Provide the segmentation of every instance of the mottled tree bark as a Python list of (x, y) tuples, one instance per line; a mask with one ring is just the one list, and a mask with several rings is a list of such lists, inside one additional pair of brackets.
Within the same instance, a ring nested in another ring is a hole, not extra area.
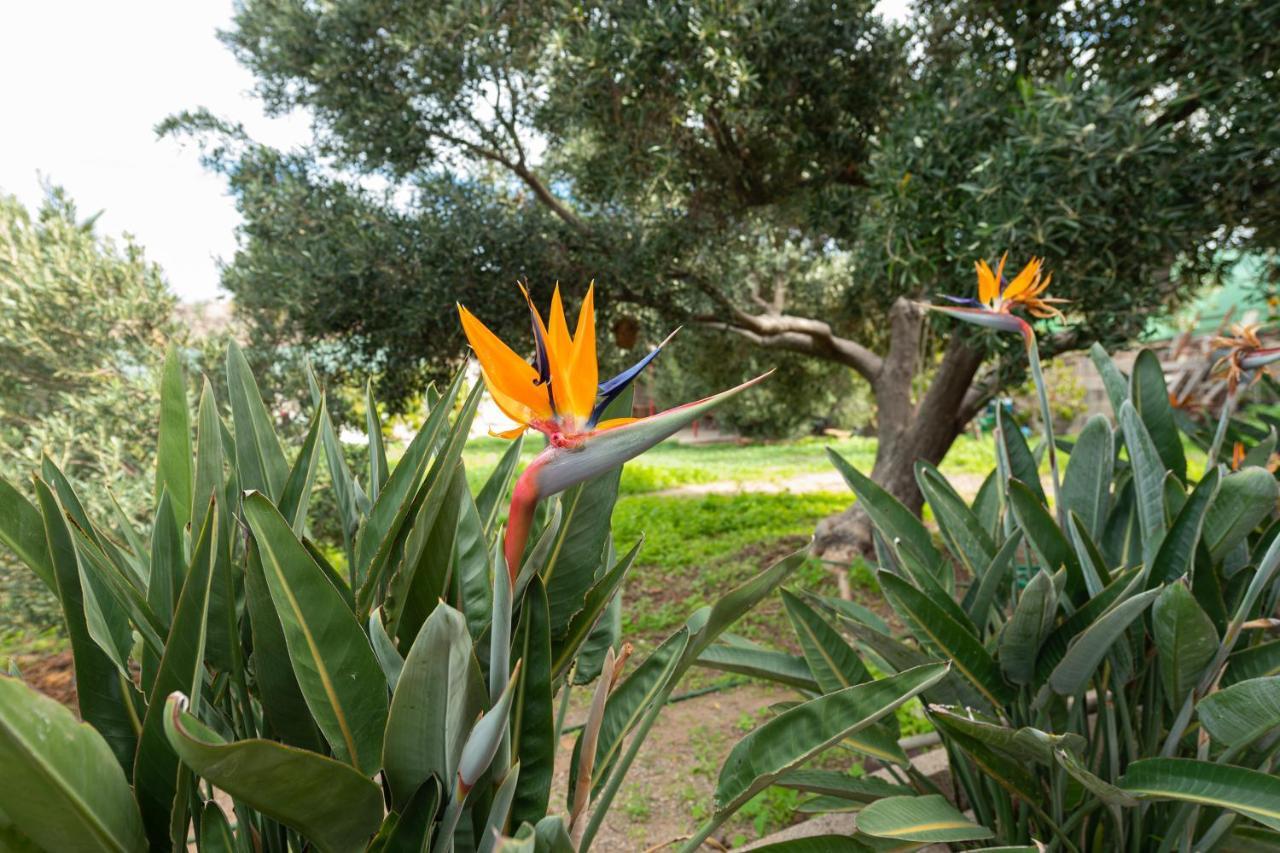
[[(764, 314), (748, 313), (711, 288), (706, 291), (723, 309), (719, 316), (700, 318), (703, 325), (736, 333), (759, 346), (799, 352), (846, 365), (870, 381), (877, 407), (877, 455), (870, 477), (917, 514), (924, 503), (915, 480), (914, 467), (917, 458), (938, 464), (965, 426), (991, 395), (991, 388), (973, 383), (983, 358), (959, 336), (952, 337), (930, 385), (918, 403), (913, 400), (914, 381), (918, 372), (925, 307), (902, 297), (889, 310), (890, 343), (888, 352), (882, 357), (854, 341), (840, 337), (823, 321), (783, 314), (780, 305), (757, 302)], [(823, 520), (816, 531), (814, 552), (841, 568), (856, 555), (871, 553), (871, 529), (865, 512), (855, 504), (844, 512)]]
[[(957, 337), (953, 338), (923, 399), (914, 405), (911, 398), (912, 381), (916, 373), (921, 323), (920, 314), (899, 302), (891, 313), (892, 343), (882, 369), (872, 385), (878, 407), (878, 451), (870, 477), (917, 515), (924, 503), (913, 473), (917, 458), (937, 465), (985, 399), (985, 394), (972, 386), (983, 357)], [(857, 555), (871, 553), (871, 529), (865, 512), (856, 504), (842, 513), (822, 520), (815, 534), (814, 553), (828, 560), (843, 564)]]

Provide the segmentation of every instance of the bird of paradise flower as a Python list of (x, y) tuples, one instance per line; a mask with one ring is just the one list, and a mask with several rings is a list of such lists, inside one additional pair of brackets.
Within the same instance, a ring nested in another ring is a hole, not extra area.
[(767, 373), (718, 394), (644, 418), (602, 419), (607, 408), (661, 352), (674, 333), (633, 365), (605, 382), (599, 382), (595, 334), (594, 284), (583, 299), (574, 333), (570, 334), (558, 285), (552, 298), (547, 324), (522, 286), (531, 317), (535, 357), (530, 361), (522, 358), (461, 304), (458, 308), (464, 332), (479, 361), (484, 382), (496, 404), (518, 426), (497, 435), (513, 438), (531, 427), (547, 436), (549, 446), (526, 467), (513, 489), (503, 550), (510, 581), (514, 585), (538, 501), (620, 466), (670, 436), (720, 404), (763, 379)]
[(1039, 398), (1046, 450), (1050, 465), (1055, 505), (1062, 522), (1065, 509), (1060, 495), (1061, 484), (1052, 427), (1052, 418), (1034, 330), (1030, 323), (1013, 311), (1020, 308), (1036, 319), (1065, 319), (1058, 305), (1066, 304), (1068, 300), (1048, 296), (1046, 292), (1053, 276), (1044, 272), (1043, 259), (1033, 257), (1010, 282), (1004, 275), (1007, 252), (993, 271), (984, 259), (975, 263), (978, 282), (978, 298), (944, 296), (952, 305), (929, 304), (928, 308), (968, 323), (1000, 331), (1015, 332), (1022, 336), (1026, 349), (1031, 373)]
[(1241, 386), (1247, 387), (1262, 375), (1270, 364), (1280, 361), (1280, 347), (1265, 347), (1259, 336), (1260, 324), (1239, 324), (1232, 326), (1232, 335), (1216, 337), (1213, 342), (1215, 347), (1225, 349), (1225, 354), (1214, 364), (1213, 371), (1224, 374), (1227, 392), (1215, 434), (1209, 450), (1209, 459), (1212, 464), (1218, 460), (1226, 437), (1230, 420), (1234, 412)]

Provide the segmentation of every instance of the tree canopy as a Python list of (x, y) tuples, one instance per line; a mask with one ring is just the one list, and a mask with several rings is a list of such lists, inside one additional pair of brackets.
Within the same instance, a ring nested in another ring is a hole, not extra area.
[[(909, 474), (909, 458), (938, 458), (965, 422), (1016, 370), (1016, 358), (979, 367), (1005, 344), (938, 321), (923, 323), (912, 301), (972, 292), (974, 260), (1044, 255), (1058, 295), (1074, 301), (1066, 324), (1042, 329), (1045, 354), (1132, 339), (1151, 314), (1180, 301), (1226, 246), (1269, 251), (1278, 240), (1275, 121), (1280, 14), (1275, 3), (1013, 2), (920, 0), (905, 26), (883, 21), (865, 0), (567, 3), (359, 0), (304, 5), (288, 0), (243, 0), (226, 39), (272, 111), (307, 110), (314, 119), (314, 143), (302, 151), (274, 152), (203, 112), (174, 117), (162, 129), (197, 136), (211, 165), (226, 173), (247, 221), (224, 280), (268, 340), (340, 342), (357, 369), (378, 371), (387, 391), (404, 398), (464, 351), (450, 308), (456, 298), (484, 306), (485, 320), (514, 333), (526, 323), (510, 282), (527, 277), (539, 293), (558, 280), (574, 291), (597, 279), (604, 311), (638, 321), (649, 339), (678, 322), (852, 370), (870, 382), (879, 406), (882, 463)], [(918, 394), (922, 353), (938, 378)]]
[(41, 454), (49, 454), (71, 476), (109, 484), (128, 506), (142, 505), (129, 500), (131, 490), (140, 485), (140, 496), (150, 496), (149, 455), (153, 427), (149, 415), (157, 405), (156, 374), (169, 340), (180, 338), (174, 299), (157, 266), (147, 261), (141, 248), (128, 237), (122, 244), (96, 233), (96, 216), (81, 218), (72, 200), (60, 189), (52, 187), (40, 209), (30, 212), (13, 196), (0, 195), (0, 347), (0, 443), (5, 449), (6, 471), (17, 482), (39, 467)]

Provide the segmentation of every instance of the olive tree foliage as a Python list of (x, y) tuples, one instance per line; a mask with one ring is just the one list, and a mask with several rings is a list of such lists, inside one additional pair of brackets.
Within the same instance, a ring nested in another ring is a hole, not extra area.
[[(642, 318), (649, 340), (680, 320), (707, 334), (696, 346), (716, 346), (716, 335), (848, 369), (871, 385), (880, 439), (875, 478), (912, 507), (920, 507), (910, 463), (940, 459), (968, 419), (1018, 371), (1004, 341), (926, 318), (917, 303), (945, 293), (971, 294), (975, 259), (1044, 255), (1058, 295), (1076, 302), (1067, 324), (1042, 331), (1044, 354), (1130, 340), (1151, 314), (1179, 301), (1228, 244), (1264, 249), (1275, 243), (1275, 126), (1277, 15), (1275, 3), (1153, 4), (1131, 0), (1067, 3), (919, 2), (903, 27), (882, 21), (869, 2), (604, 2), (599, 4), (343, 0), (322, 4), (244, 0), (224, 40), (257, 78), (259, 93), (273, 112), (309, 111), (315, 138), (306, 150), (274, 153), (203, 112), (177, 116), (163, 130), (197, 136), (210, 164), (226, 173), (248, 222), (226, 284), (280, 339), (335, 341), (407, 392), (463, 352), (448, 307), (462, 297), (513, 334), (525, 324), (508, 282), (527, 275), (540, 295), (557, 279), (579, 292), (595, 277), (606, 313)], [(852, 535), (848, 526), (833, 525), (832, 541)]]
[[(82, 218), (65, 191), (52, 187), (38, 210), (28, 210), (16, 197), (0, 194), (0, 474), (11, 483), (24, 483), (46, 455), (98, 502), (90, 508), (104, 517), (116, 517), (114, 503), (129, 517), (148, 506), (154, 481), (148, 460), (155, 426), (137, 413), (152, 411), (158, 406), (157, 372), (169, 340), (181, 338), (174, 316), (175, 300), (157, 266), (147, 260), (141, 247), (127, 237), (119, 243), (96, 232), (96, 216)], [(10, 573), (8, 564), (0, 564), (7, 612), (12, 618), (43, 603), (24, 571)]]

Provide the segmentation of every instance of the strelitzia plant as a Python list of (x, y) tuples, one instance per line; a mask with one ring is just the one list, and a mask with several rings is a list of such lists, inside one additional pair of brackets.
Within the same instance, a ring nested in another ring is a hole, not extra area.
[(540, 500), (616, 468), (674, 434), (721, 403), (765, 378), (766, 373), (725, 392), (641, 419), (628, 416), (604, 418), (606, 411), (669, 343), (675, 332), (633, 365), (602, 384), (598, 382), (595, 334), (594, 284), (583, 299), (574, 335), (570, 335), (558, 285), (553, 293), (549, 327), (522, 286), (531, 316), (535, 353), (531, 363), (518, 355), (463, 306), (458, 307), (464, 331), (479, 362), (484, 382), (497, 406), (518, 425), (496, 436), (513, 439), (531, 428), (545, 435), (549, 446), (522, 473), (516, 484), (510, 506), (504, 552), (513, 584), (527, 541), (534, 510)]
[(1229, 424), (1235, 410), (1241, 385), (1247, 386), (1258, 380), (1266, 371), (1268, 366), (1280, 360), (1280, 347), (1265, 347), (1259, 337), (1260, 324), (1239, 324), (1232, 327), (1232, 335), (1214, 338), (1214, 347), (1225, 351), (1214, 365), (1212, 372), (1223, 375), (1226, 386), (1226, 394), (1213, 440), (1209, 450), (1209, 460), (1216, 462), (1219, 458), (1227, 433)]
[[(1035, 456), (1020, 431), (1005, 426), (999, 433), (1001, 462), (972, 499), (965, 499), (935, 466), (917, 461), (915, 477), (936, 522), (936, 531), (834, 452), (832, 458), (877, 530), (878, 584), (901, 629), (864, 607), (800, 590), (782, 593), (801, 655), (745, 643), (716, 645), (705, 657), (724, 669), (766, 676), (800, 691), (806, 706), (857, 688), (875, 667), (896, 679), (934, 661), (948, 661), (951, 672), (921, 690), (924, 712), (945, 747), (954, 796), (917, 771), (884, 722), (844, 738), (839, 745), (885, 764), (883, 778), (855, 779), (836, 771), (798, 770), (781, 775), (774, 784), (812, 794), (803, 811), (857, 810), (855, 838), (813, 840), (813, 849), (918, 849), (932, 842), (980, 842), (1009, 849), (1080, 851), (1280, 850), (1280, 641), (1273, 639), (1280, 596), (1280, 486), (1265, 464), (1276, 447), (1275, 430), (1260, 430), (1236, 455), (1235, 471), (1210, 461), (1199, 480), (1192, 476), (1158, 356), (1140, 351), (1127, 377), (1099, 346), (1091, 354), (1112, 404), (1114, 420), (1097, 413), (1065, 447), (1068, 456), (1060, 506), (1068, 521), (1057, 523), (1040, 483)], [(1015, 327), (991, 312), (981, 319)]]
[(1013, 311), (1022, 309), (1036, 319), (1065, 319), (1058, 306), (1068, 301), (1046, 295), (1053, 276), (1043, 271), (1043, 259), (1032, 258), (1011, 282), (1004, 278), (1007, 252), (993, 271), (984, 259), (975, 263), (978, 282), (978, 298), (945, 296), (953, 305), (928, 305), (930, 309), (968, 323), (1001, 331), (1018, 333), (1024, 341), (1030, 370), (1039, 400), (1045, 449), (1049, 461), (1055, 505), (1059, 508), (1059, 520), (1063, 523), (1060, 476), (1053, 432), (1052, 415), (1040, 360), (1037, 339), (1032, 325)]
[[(422, 426), (393, 467), (387, 458), (376, 401), (368, 394), (370, 467), (364, 481), (351, 472), (317, 382), (305, 439), (286, 454), (244, 356), (234, 344), (227, 353), (223, 410), (208, 379), (193, 411), (181, 357), (171, 351), (163, 376), (152, 530), (136, 530), (125, 518), (91, 519), (70, 483), (50, 460), (33, 476), (31, 495), (0, 479), (0, 541), (59, 597), (73, 654), (82, 720), (25, 685), (15, 667), (0, 681), (0, 846), (26, 850), (205, 851), (493, 851), (510, 835), (537, 853), (588, 848), (651, 723), (700, 652), (784, 579), (800, 558), (781, 562), (701, 611), (629, 675), (613, 607), (641, 543), (620, 554), (612, 541), (610, 522), (622, 464), (742, 388), (655, 417), (621, 423), (608, 419), (609, 408), (629, 408), (624, 385), (657, 354), (609, 382), (597, 383), (590, 292), (575, 335), (569, 336), (557, 309), (550, 328), (537, 327), (534, 363), (527, 365), (463, 313), (489, 388), (502, 408), (547, 434), (552, 446), (520, 478), (509, 514), (519, 536), (503, 533), (502, 508), (522, 458), (518, 435), (478, 494), (469, 489), (463, 453), (484, 386), (464, 392), (464, 371), (431, 401)], [(582, 842), (574, 846), (566, 819), (549, 813), (556, 751), (570, 684), (592, 681), (607, 669), (588, 751), (574, 758), (571, 813)], [(339, 541), (314, 541), (310, 510), (322, 459), (341, 524)], [(532, 520), (537, 501), (550, 503), (542, 523)]]

